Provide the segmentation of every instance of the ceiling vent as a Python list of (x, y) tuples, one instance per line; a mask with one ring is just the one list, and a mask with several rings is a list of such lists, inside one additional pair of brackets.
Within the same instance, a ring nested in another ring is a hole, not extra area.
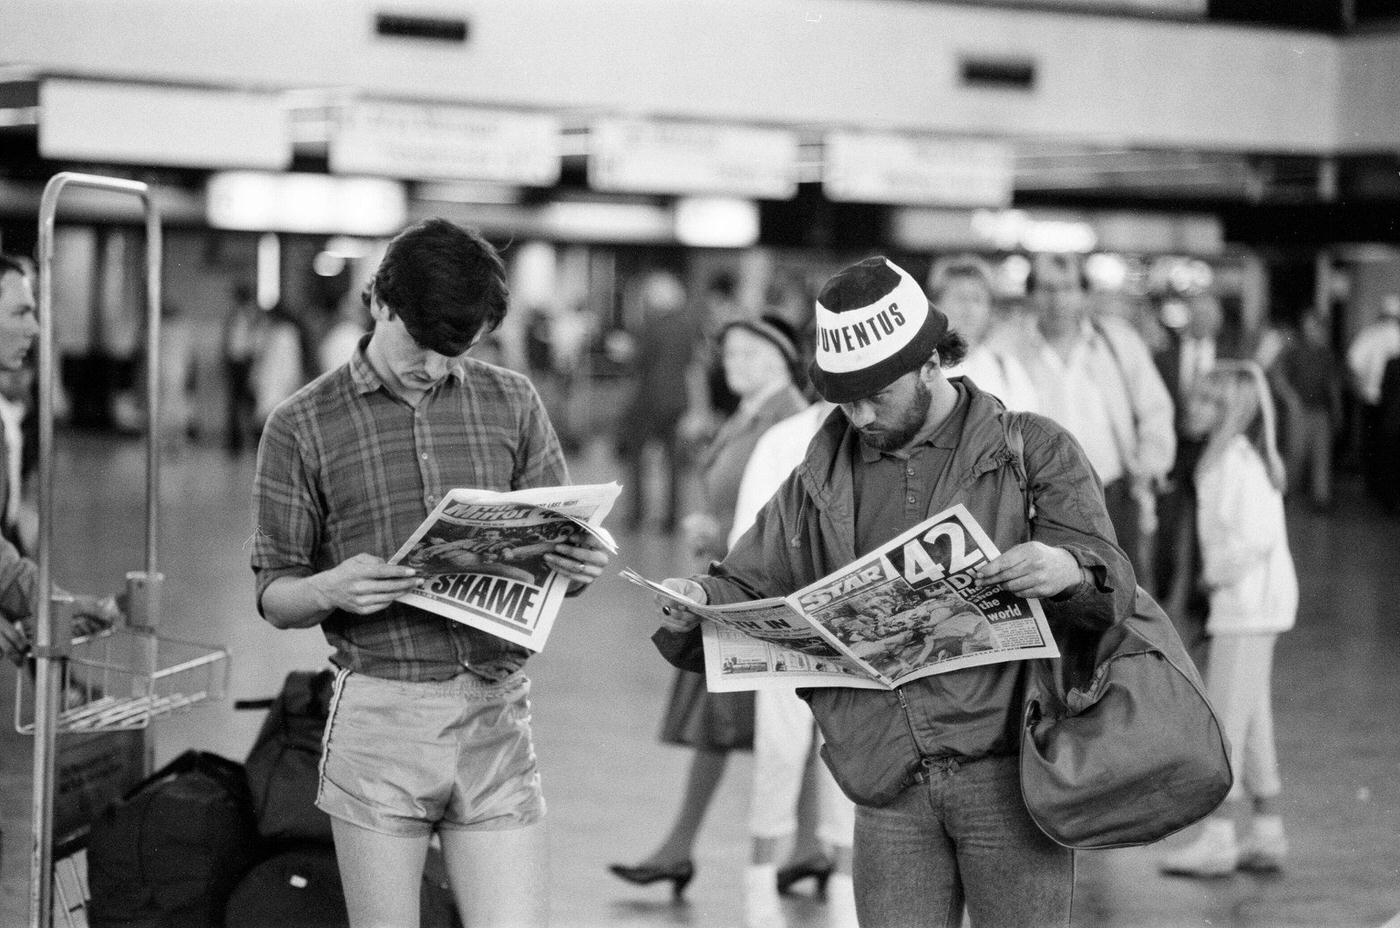
[(402, 38), (457, 44), (465, 43), (470, 32), (467, 19), (456, 17), (439, 17), (416, 15), (381, 13), (376, 15), (376, 34), (383, 37)]
[(976, 56), (962, 58), (960, 62), (960, 86), (977, 89), (1032, 91), (1035, 83), (1035, 64), (1031, 59), (1020, 58)]

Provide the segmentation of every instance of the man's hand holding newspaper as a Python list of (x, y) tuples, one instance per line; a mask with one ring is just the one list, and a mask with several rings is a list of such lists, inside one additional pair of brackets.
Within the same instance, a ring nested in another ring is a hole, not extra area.
[(1078, 585), (1083, 577), (1082, 569), (1075, 558), (1065, 549), (1032, 541), (1019, 544), (973, 571), (978, 583), (986, 586), (999, 585), (1008, 592), (1023, 598), (1044, 598), (1058, 595)]
[[(662, 625), (670, 631), (680, 634), (688, 632), (699, 624), (701, 616), (688, 608), (682, 603), (657, 595), (656, 601), (662, 615)], [(661, 585), (681, 596), (700, 605), (708, 605), (708, 597), (703, 587), (693, 580), (686, 578), (669, 578), (662, 581)]]

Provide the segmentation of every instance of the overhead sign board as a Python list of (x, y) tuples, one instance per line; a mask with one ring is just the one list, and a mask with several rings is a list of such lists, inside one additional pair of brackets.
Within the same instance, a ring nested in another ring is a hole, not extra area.
[(1040, 11), (1049, 10), (1061, 12), (1123, 13), (1154, 16), (1204, 18), (1208, 13), (1208, 0), (972, 0), (986, 5), (1005, 6), (1031, 6)]
[(906, 208), (892, 211), (890, 235), (900, 247), (911, 250), (971, 249), (1005, 251), (1164, 253), (1214, 255), (1224, 251), (1223, 230), (1219, 218), (1206, 214), (1174, 214), (1128, 211), (1111, 211)]
[(46, 158), (200, 168), (256, 168), (279, 170), (288, 166), (293, 158), (289, 117), (276, 94), (55, 79), (44, 81), (39, 90), (39, 152)]
[(213, 174), (206, 183), (207, 220), (213, 228), (316, 234), (337, 234), (373, 237), (393, 235), (405, 224), (408, 200), (402, 182), (379, 177), (344, 177), (320, 174), (232, 171)]
[(796, 194), (799, 144), (796, 133), (779, 129), (696, 123), (675, 123), (633, 119), (611, 118), (597, 121), (590, 128), (587, 169), (590, 186), (600, 191), (669, 194), (710, 194), (786, 200)]
[(491, 110), (451, 105), (356, 100), (344, 106), (328, 141), (329, 168), (336, 173), (376, 175), (425, 180), (461, 179), (515, 186), (551, 186), (558, 181), (561, 170), (560, 119), (550, 114)]
[(822, 182), (827, 198), (837, 201), (917, 205), (1001, 207), (1011, 204), (1014, 182), (1014, 153), (1010, 144), (992, 140), (954, 139), (891, 133), (836, 131), (827, 134), (824, 140)]

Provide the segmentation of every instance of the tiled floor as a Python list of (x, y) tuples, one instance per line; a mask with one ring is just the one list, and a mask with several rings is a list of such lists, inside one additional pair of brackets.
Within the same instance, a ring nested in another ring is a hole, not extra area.
[[(1178, 926), (1376, 928), (1400, 913), (1400, 689), (1395, 668), (1400, 652), (1400, 522), (1375, 516), (1349, 484), (1331, 516), (1291, 508), (1293, 546), (1304, 586), (1299, 628), (1283, 638), (1278, 653), (1276, 706), (1286, 789), (1282, 804), (1294, 850), (1285, 874), (1267, 879), (1243, 875), (1207, 882), (1160, 877), (1155, 871), (1156, 848), (1081, 855), (1075, 917), (1076, 928), (1174, 928)], [(655, 624), (644, 594), (609, 576), (589, 596), (567, 607), (544, 653), (532, 661), (537, 733), (552, 821), (554, 921), (561, 926), (629, 925), (738, 926), (738, 884), (747, 844), (743, 823), (748, 800), (749, 758), (737, 757), (710, 814), (697, 854), (698, 875), (683, 906), (672, 905), (664, 888), (634, 889), (605, 874), (605, 863), (642, 857), (669, 821), (688, 759), (682, 750), (660, 746), (654, 738), (670, 675), (646, 639)], [(242, 759), (261, 720), (261, 713), (233, 712), (232, 699), (272, 695), (287, 670), (320, 666), (327, 651), (317, 631), (276, 632), (255, 616), (245, 550), (251, 459), (230, 459), (214, 449), (194, 448), (164, 463), (161, 567), (168, 576), (162, 632), (170, 636), (225, 644), (233, 651), (230, 697), (153, 727), (158, 760), (194, 746)], [(140, 445), (62, 434), (54, 576), (72, 588), (98, 590), (119, 587), (125, 571), (142, 567), (143, 463)], [(0, 738), (4, 847), (0, 885), (0, 926), (24, 925), (27, 915), (29, 742), (8, 727)], [(621, 563), (658, 577), (681, 567), (668, 539), (657, 534), (623, 535)], [(792, 928), (825, 925), (823, 905), (799, 897), (787, 903)], [(574, 463), (578, 480), (612, 479), (614, 469), (600, 456)], [(13, 668), (0, 671), (0, 693), (13, 690)], [(11, 696), (0, 700), (8, 716)]]

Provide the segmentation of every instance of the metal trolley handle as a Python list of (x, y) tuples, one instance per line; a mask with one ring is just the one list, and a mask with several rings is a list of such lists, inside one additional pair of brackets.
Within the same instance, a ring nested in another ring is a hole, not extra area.
[(145, 582), (127, 585), (139, 588), (143, 602), (131, 604), (145, 626), (155, 628), (159, 621), (159, 579), (157, 555), (159, 484), (158, 411), (160, 375), (160, 329), (162, 242), (160, 215), (147, 183), (64, 171), (52, 177), (45, 187), (40, 204), (38, 247), (39, 282), (38, 523), (36, 557), (40, 595), (35, 604), (35, 739), (33, 753), (33, 837), (30, 890), (30, 925), (34, 928), (53, 928), (53, 839), (57, 714), (60, 704), (62, 650), (55, 647), (57, 623), (67, 625), (66, 616), (50, 602), (52, 522), (54, 487), (53, 422), (55, 368), (52, 271), (55, 219), (60, 196), (67, 187), (82, 187), (137, 196), (144, 208), (146, 244), (147, 469), (145, 547)]

